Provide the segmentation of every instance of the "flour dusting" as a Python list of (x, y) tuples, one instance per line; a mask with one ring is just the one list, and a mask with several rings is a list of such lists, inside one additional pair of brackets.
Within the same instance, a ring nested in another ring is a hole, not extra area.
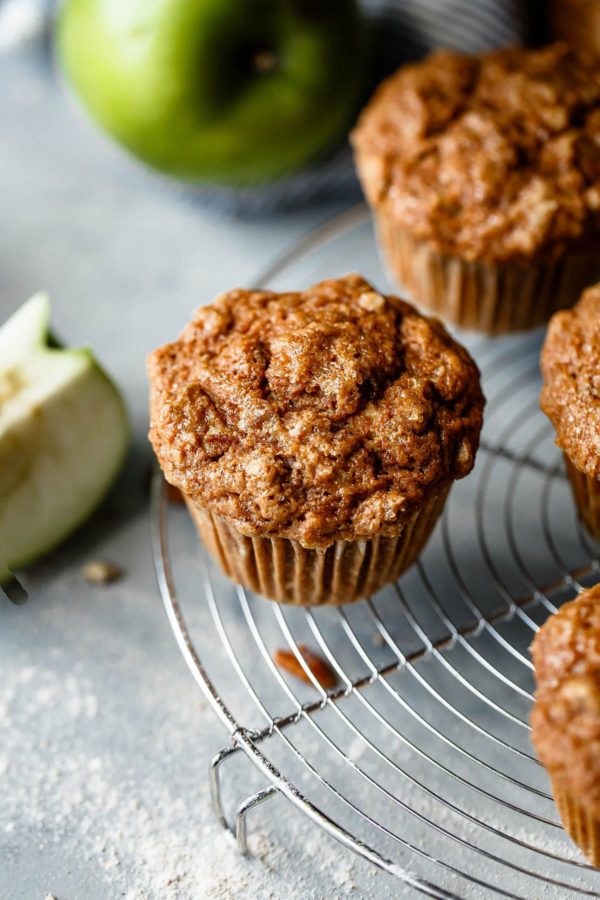
[[(14, 843), (38, 840), (41, 853), (57, 848), (67, 856), (76, 853), (90, 870), (97, 872), (96, 885), (101, 884), (105, 897), (129, 900), (229, 900), (250, 896), (276, 900), (302, 900), (315, 896), (301, 875), (289, 880), (289, 849), (275, 842), (267, 833), (250, 829), (249, 844), (252, 856), (242, 857), (232, 835), (221, 828), (208, 810), (207, 783), (199, 777), (196, 797), (178, 795), (155, 779), (141, 795), (134, 789), (131, 769), (119, 767), (109, 753), (91, 752), (89, 738), (99, 713), (98, 700), (82, 666), (78, 666), (67, 679), (47, 668), (28, 667), (2, 675), (0, 686), (0, 727), (4, 738), (0, 760), (0, 851), (3, 834)], [(342, 897), (354, 892), (353, 859), (333, 845), (327, 853), (322, 840), (313, 838), (318, 867), (327, 874), (337, 896)], [(44, 899), (62, 898), (57, 885)], [(144, 765), (144, 758), (131, 760), (131, 766)], [(194, 815), (197, 804), (202, 804), (202, 816)], [(34, 741), (35, 733), (45, 737)]]

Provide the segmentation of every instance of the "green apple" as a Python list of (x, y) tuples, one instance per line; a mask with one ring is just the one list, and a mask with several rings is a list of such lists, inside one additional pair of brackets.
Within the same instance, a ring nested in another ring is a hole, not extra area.
[(71, 350), (53, 346), (49, 336), (49, 299), (39, 293), (21, 307), (0, 329), (0, 584), (10, 579), (10, 569), (36, 559), (61, 541), (89, 516), (105, 495), (122, 465), (128, 442), (128, 424), (123, 402), (117, 390), (86, 349)]
[(253, 184), (290, 174), (337, 142), (353, 119), (365, 80), (364, 25), (354, 0), (64, 0), (57, 24), (57, 47), (65, 74), (91, 115), (105, 130), (132, 153), (158, 170), (191, 182), (208, 181), (233, 185)]

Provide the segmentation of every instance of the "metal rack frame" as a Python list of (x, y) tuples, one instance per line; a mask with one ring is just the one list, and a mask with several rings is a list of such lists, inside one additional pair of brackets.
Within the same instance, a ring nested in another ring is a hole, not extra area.
[[(271, 604), (266, 625), (255, 604), (265, 604), (238, 586), (227, 604), (233, 609), (266, 675), (286, 699), (290, 711), (276, 716), (253, 671), (249, 671), (230, 636), (215, 570), (209, 560), (202, 560), (202, 585), (207, 610), (221, 645), (210, 651), (222, 655), (237, 677), (238, 688), (268, 724), (252, 728), (233, 713), (201, 657), (210, 658), (193, 634), (178, 597), (169, 538), (169, 507), (161, 474), (155, 473), (152, 500), (153, 550), (160, 589), (173, 633), (195, 679), (229, 733), (230, 744), (210, 762), (209, 779), (214, 809), (225, 828), (228, 824), (221, 792), (222, 765), (230, 758), (243, 753), (265, 778), (266, 786), (238, 805), (233, 826), (242, 853), (247, 851), (247, 814), (274, 795), (284, 796), (316, 826), (410, 888), (432, 897), (486, 896), (526, 897), (548, 888), (558, 895), (599, 896), (600, 877), (564, 840), (543, 773), (529, 746), (527, 714), (532, 700), (531, 664), (526, 648), (541, 621), (567, 598), (600, 577), (595, 548), (577, 523), (570, 504), (565, 529), (570, 545), (563, 548), (553, 509), (555, 491), (567, 492), (560, 456), (552, 447), (552, 430), (538, 409), (537, 352), (517, 341), (492, 342), (478, 339), (472, 348), (489, 383), (488, 419), (498, 424), (484, 435), (475, 473), (470, 477), (474, 519), (467, 524), (473, 560), (463, 560), (464, 543), (454, 541), (455, 524), (448, 506), (436, 531), (435, 544), (414, 567), (413, 582), (405, 576), (390, 590), (391, 618), (371, 599), (361, 602), (358, 625), (352, 607), (329, 608), (325, 624), (310, 607), (297, 612), (293, 623), (279, 605)], [(460, 852), (442, 854), (378, 819), (306, 756), (293, 736), (302, 725), (343, 770), (347, 779)], [(368, 214), (362, 206), (341, 216), (288, 251), (258, 282), (268, 285), (299, 258), (365, 224)], [(277, 739), (296, 768), (319, 787), (316, 796), (331, 797), (357, 824), (350, 827), (307, 793), (275, 761), (270, 749)], [(515, 512), (532, 478), (537, 482), (535, 516), (540, 526), (534, 567), (516, 523), (522, 515)], [(293, 653), (312, 685), (311, 699), (273, 664), (271, 628)], [(299, 629), (308, 635), (336, 674), (339, 686), (325, 691), (315, 679), (300, 653)], [(330, 733), (330, 722), (360, 741), (380, 770), (375, 774), (355, 760)], [(505, 824), (504, 817), (556, 834), (559, 850)], [(390, 775), (420, 793), (430, 805), (418, 805), (384, 782)], [(335, 649), (340, 639), (357, 662), (350, 669)], [(425, 875), (382, 849), (383, 844), (424, 868)], [(487, 866), (510, 874), (510, 884), (485, 875)], [(497, 816), (480, 815), (463, 800), (467, 795)], [(369, 628), (387, 659), (383, 663), (364, 635)], [(349, 699), (366, 719), (366, 727), (344, 708)], [(482, 583), (494, 602), (486, 604), (472, 585)], [(408, 645), (395, 632), (396, 617), (401, 617)], [(407, 751), (409, 763), (397, 760), (389, 747)], [(469, 570), (472, 561), (483, 569), (479, 582)], [(400, 690), (393, 679), (408, 678), (408, 690)], [(440, 571), (453, 587), (440, 589)], [(383, 743), (374, 736), (376, 728), (387, 737)], [(490, 519), (501, 537), (490, 535)], [(526, 440), (513, 440), (526, 427)]]

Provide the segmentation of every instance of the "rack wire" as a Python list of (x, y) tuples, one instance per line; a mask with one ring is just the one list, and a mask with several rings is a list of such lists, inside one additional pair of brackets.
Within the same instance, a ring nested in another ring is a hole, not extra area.
[[(229, 827), (221, 793), (221, 765), (232, 756), (244, 754), (260, 772), (266, 786), (240, 803), (233, 824), (242, 851), (246, 849), (247, 812), (276, 795), (285, 797), (317, 827), (417, 892), (436, 898), (479, 897), (600, 896), (600, 877), (565, 837), (550, 795), (547, 779), (530, 746), (528, 719), (534, 689), (528, 646), (546, 616), (600, 577), (597, 549), (579, 526), (551, 428), (538, 408), (540, 333), (503, 339), (466, 341), (480, 366), (488, 403), (482, 443), (474, 473), (454, 487), (442, 518), (420, 561), (394, 585), (365, 601), (340, 608), (290, 609), (264, 600), (227, 581), (201, 550), (185, 510), (170, 505), (158, 472), (153, 487), (153, 544), (158, 580), (170, 623), (190, 670), (230, 734), (230, 744), (210, 762), (210, 784), (215, 809), (224, 826)], [(363, 206), (344, 214), (293, 248), (259, 279), (262, 286), (287, 288), (357, 268), (384, 289), (387, 279), (378, 259), (367, 210)], [(307, 643), (327, 660), (339, 680), (335, 688), (324, 691), (307, 666), (299, 648)], [(272, 662), (275, 649), (289, 648), (306, 674), (307, 684), (286, 675)]]

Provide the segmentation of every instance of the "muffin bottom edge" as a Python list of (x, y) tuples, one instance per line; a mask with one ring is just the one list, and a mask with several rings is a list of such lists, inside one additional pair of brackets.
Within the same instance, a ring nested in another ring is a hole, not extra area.
[(415, 239), (384, 212), (378, 210), (375, 217), (379, 241), (393, 276), (417, 304), (452, 324), (494, 335), (505, 334), (534, 328), (548, 321), (557, 310), (571, 307), (578, 299), (582, 291), (600, 278), (600, 259), (597, 252), (580, 250), (565, 253), (556, 259), (534, 260), (528, 265), (510, 261), (494, 263), (471, 261), (439, 252), (425, 241)]
[(551, 776), (552, 791), (564, 828), (586, 857), (595, 867), (600, 867), (600, 819), (595, 816), (566, 789), (559, 779)]
[(394, 581), (415, 562), (427, 542), (442, 511), (451, 485), (439, 491), (408, 520), (402, 532), (394, 537), (376, 536), (367, 540), (338, 541), (325, 549), (307, 549), (296, 540), (244, 535), (228, 521), (186, 497), (186, 504), (204, 545), (225, 574), (236, 582), (268, 599), (283, 603), (303, 606), (322, 605), (341, 605), (359, 600), (374, 593), (385, 585)]

